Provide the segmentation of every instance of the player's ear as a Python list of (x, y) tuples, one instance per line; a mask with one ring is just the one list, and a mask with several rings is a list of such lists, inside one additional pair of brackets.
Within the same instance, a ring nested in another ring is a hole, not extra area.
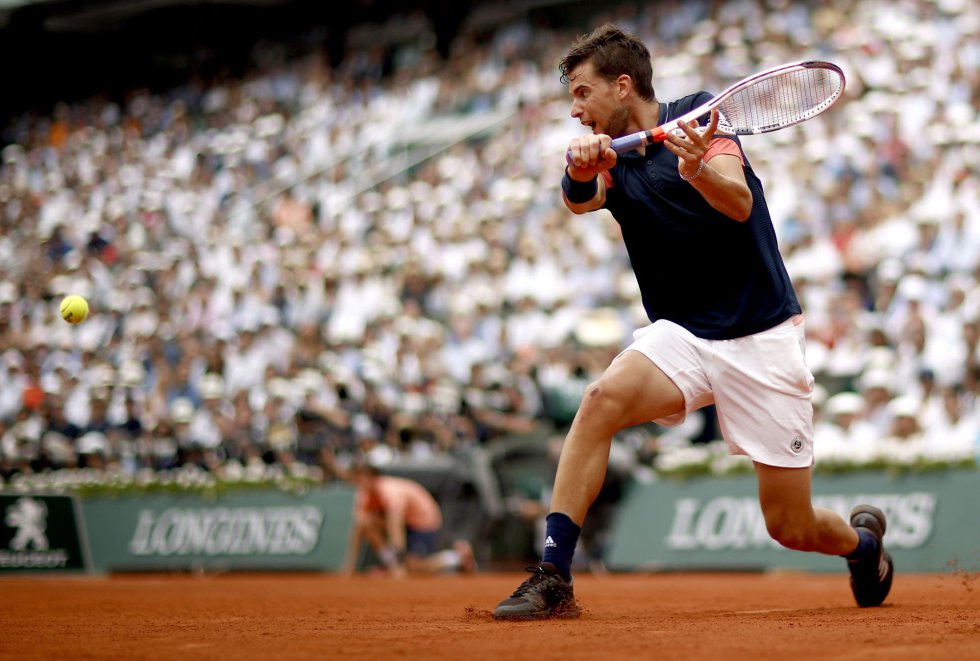
[(633, 88), (632, 80), (630, 76), (626, 74), (622, 74), (617, 77), (616, 81), (617, 95), (621, 100), (625, 98)]

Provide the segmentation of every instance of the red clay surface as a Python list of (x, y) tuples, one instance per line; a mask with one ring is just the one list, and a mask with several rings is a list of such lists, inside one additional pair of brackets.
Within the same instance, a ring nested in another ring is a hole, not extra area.
[(605, 577), (577, 576), (575, 590), (584, 612), (582, 619), (511, 623), (492, 621), (491, 609), (524, 579), (517, 573), (415, 578), (399, 581), (375, 577), (344, 579), (327, 575), (149, 575), (100, 578), (11, 578), (0, 580), (0, 659), (367, 659), (495, 659), (544, 661), (550, 659), (795, 659), (980, 659), (980, 578), (975, 573), (953, 572), (933, 575), (899, 575), (884, 607), (860, 610), (853, 605), (845, 574), (618, 574)]

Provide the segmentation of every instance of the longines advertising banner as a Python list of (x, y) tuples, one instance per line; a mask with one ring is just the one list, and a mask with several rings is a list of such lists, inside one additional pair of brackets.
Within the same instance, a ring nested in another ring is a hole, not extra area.
[[(823, 571), (846, 571), (842, 558), (785, 550), (769, 537), (758, 501), (754, 476), (665, 480), (633, 486), (620, 508), (612, 534), (609, 567), (620, 570), (743, 569), (747, 570), (784, 568)], [(939, 571), (953, 569), (972, 571), (980, 570), (980, 470), (957, 470), (894, 477), (882, 472), (814, 477), (814, 505), (834, 510), (846, 518), (854, 505), (867, 503), (883, 509), (887, 518), (886, 546), (902, 571)]]
[(98, 571), (277, 569), (332, 571), (342, 564), (352, 520), (353, 492), (346, 486), (312, 491), (299, 495), (262, 491), (235, 494), (212, 499), (191, 495), (148, 496), (125, 498), (87, 498), (82, 501), (94, 566)]

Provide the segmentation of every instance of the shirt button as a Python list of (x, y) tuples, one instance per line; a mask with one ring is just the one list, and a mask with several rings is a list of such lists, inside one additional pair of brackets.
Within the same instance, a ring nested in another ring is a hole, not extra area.
[(652, 165), (652, 160), (649, 160), (645, 163), (648, 165)]

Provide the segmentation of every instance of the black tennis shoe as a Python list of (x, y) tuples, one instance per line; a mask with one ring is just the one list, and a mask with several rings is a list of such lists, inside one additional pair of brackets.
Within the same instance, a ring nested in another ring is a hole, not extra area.
[(511, 596), (499, 603), (494, 612), (494, 618), (498, 620), (534, 620), (552, 618), (577, 618), (582, 614), (574, 596), (572, 582), (566, 581), (552, 563), (543, 562), (539, 566), (526, 568), (532, 575), (523, 582)]
[(865, 529), (877, 539), (877, 552), (867, 557), (848, 560), (851, 587), (857, 604), (861, 607), (871, 607), (880, 605), (888, 595), (892, 584), (894, 570), (892, 558), (884, 548), (882, 541), (886, 528), (886, 520), (883, 512), (871, 505), (860, 505), (851, 510), (850, 525), (857, 529)]

